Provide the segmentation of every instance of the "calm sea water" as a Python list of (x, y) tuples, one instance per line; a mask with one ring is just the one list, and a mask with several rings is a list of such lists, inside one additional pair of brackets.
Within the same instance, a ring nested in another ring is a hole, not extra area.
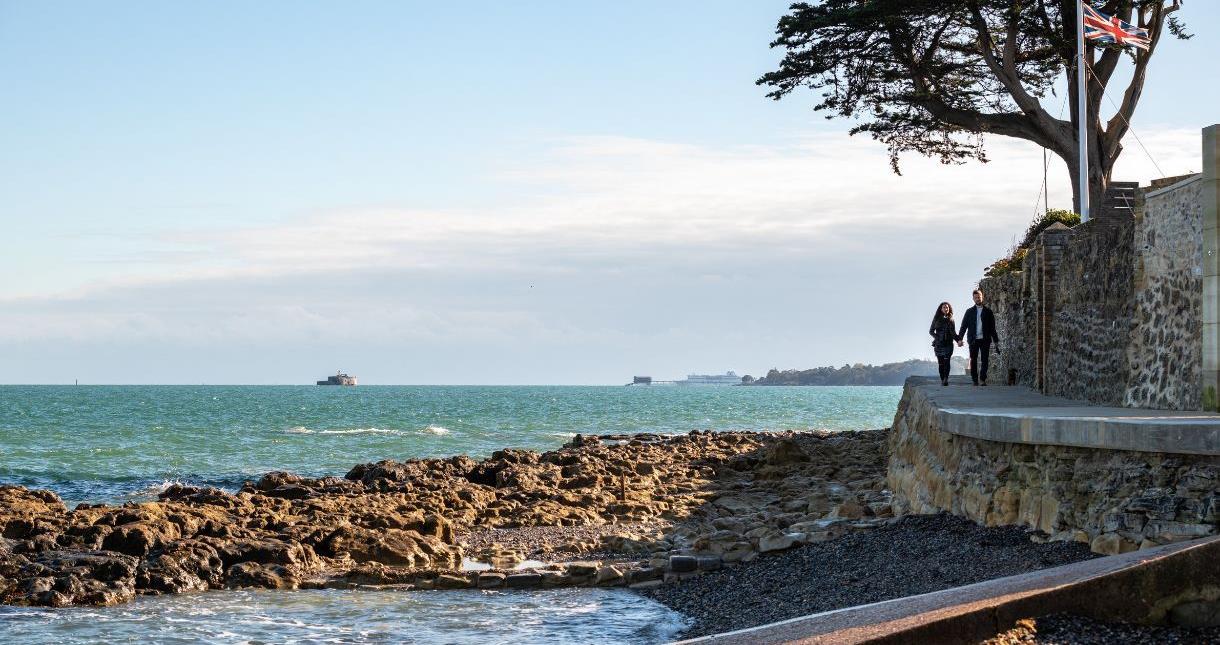
[[(551, 450), (578, 433), (684, 433), (693, 430), (870, 429), (890, 425), (901, 387), (509, 387), (363, 386), (355, 388), (279, 386), (0, 386), (0, 482), (52, 489), (69, 502), (116, 502), (150, 499), (171, 482), (202, 483), (232, 489), (271, 470), (287, 470), (311, 476), (342, 475), (359, 462), (464, 453), (478, 458), (504, 446)], [(544, 593), (481, 593), (219, 592), (180, 597), (146, 598), (118, 608), (51, 610), (0, 607), (0, 639), (7, 643), (128, 641), (165, 642), (395, 642), (464, 643), (508, 642), (645, 643), (665, 641), (681, 629), (684, 619), (657, 604), (624, 591), (570, 590)]]

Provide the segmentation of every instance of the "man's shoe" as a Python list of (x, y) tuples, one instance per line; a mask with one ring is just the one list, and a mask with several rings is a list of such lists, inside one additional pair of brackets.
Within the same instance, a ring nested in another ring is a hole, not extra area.
[(981, 381), (980, 384), (982, 386), (987, 386), (987, 382), (984, 380), (985, 381)]
[(979, 382), (977, 381), (973, 381), (972, 384), (974, 386), (978, 386), (979, 384)]
[(948, 379), (942, 379), (942, 386), (948, 386)]

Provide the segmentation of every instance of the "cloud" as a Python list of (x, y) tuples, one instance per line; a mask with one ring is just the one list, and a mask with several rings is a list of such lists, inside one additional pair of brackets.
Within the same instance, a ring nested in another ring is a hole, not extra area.
[[(275, 346), (288, 353), (319, 345), (408, 350), (427, 363), (412, 366), (435, 376), (448, 360), (454, 379), (489, 356), (540, 363), (536, 373), (568, 365), (575, 375), (593, 356), (615, 374), (647, 358), (694, 367), (700, 352), (747, 358), (790, 356), (788, 366), (904, 358), (922, 347), (923, 302), (967, 289), (988, 262), (1003, 253), (1041, 205), (1042, 154), (1036, 146), (1000, 138), (989, 141), (991, 163), (949, 167), (921, 157), (904, 159), (902, 177), (890, 174), (884, 149), (875, 142), (834, 132), (795, 136), (791, 145), (719, 147), (608, 136), (556, 140), (537, 163), (503, 168), (483, 182), (508, 182), (514, 190), (498, 203), (484, 208), (418, 209), (408, 204), (320, 213), (272, 226), (181, 228), (135, 258), (140, 269), (109, 283), (83, 284), (64, 294), (0, 300), (0, 345), (71, 343), (86, 360), (94, 344), (145, 343), (196, 361), (207, 363), (207, 349), (228, 345)], [(1141, 135), (1167, 174), (1198, 167), (1199, 133), (1152, 128)], [(1129, 145), (1117, 178), (1157, 176), (1142, 151)], [(1071, 204), (1066, 172), (1056, 160), (1050, 170), (1052, 206)], [(880, 298), (891, 313), (847, 327), (842, 322)], [(478, 347), (467, 365), (453, 359), (461, 347)], [(756, 332), (759, 319), (767, 320), (765, 339)]]

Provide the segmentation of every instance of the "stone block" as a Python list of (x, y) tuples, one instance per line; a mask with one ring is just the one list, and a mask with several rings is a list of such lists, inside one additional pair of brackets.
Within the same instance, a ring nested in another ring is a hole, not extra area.
[(697, 558), (693, 556), (678, 555), (674, 555), (669, 558), (668, 567), (669, 571), (677, 573), (684, 573), (696, 571), (698, 567), (698, 562)]
[(517, 573), (508, 575), (506, 579), (506, 585), (510, 588), (534, 588), (542, 585), (543, 579), (542, 573), (528, 572), (526, 573)]
[(506, 574), (497, 572), (482, 572), (478, 574), (477, 585), (478, 589), (496, 589), (504, 586), (507, 577)]
[(763, 553), (788, 549), (798, 543), (799, 539), (804, 535), (800, 533), (787, 533), (761, 537), (759, 540), (758, 550)]
[(1217, 528), (1213, 525), (1162, 520), (1149, 520), (1143, 531), (1144, 536), (1160, 544), (1164, 544), (1203, 537), (1215, 534)]
[(1124, 538), (1117, 533), (1111, 532), (1099, 535), (1092, 540), (1090, 547), (1093, 552), (1109, 555), (1114, 555), (1122, 553), (1126, 553), (1137, 549), (1139, 546), (1130, 540)]

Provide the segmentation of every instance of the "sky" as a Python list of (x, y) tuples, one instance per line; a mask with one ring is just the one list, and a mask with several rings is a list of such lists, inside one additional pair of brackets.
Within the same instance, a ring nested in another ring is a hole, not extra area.
[[(787, 1), (553, 2), (77, 2), (0, 0), (0, 255), (0, 383), (309, 383), (341, 368), (369, 384), (620, 384), (639, 374), (661, 379), (729, 370), (759, 376), (768, 370), (932, 358), (925, 326), (937, 302), (948, 299), (963, 311), (984, 267), (1006, 253), (1040, 207), (1042, 152), (1033, 144), (1001, 138), (986, 141), (990, 163), (947, 166), (915, 156), (903, 157), (903, 176), (891, 174), (884, 145), (846, 134), (850, 123), (813, 112), (808, 91), (775, 103), (754, 83), (782, 54), (767, 48)], [(1180, 13), (1196, 38), (1165, 41), (1156, 54), (1133, 126), (1148, 154), (1130, 136), (1114, 178), (1140, 181), (1201, 170), (1199, 130), (1219, 120), (1220, 90), (1198, 72), (1220, 56), (1215, 3), (1189, 2)], [(1051, 160), (1049, 204), (1070, 209), (1070, 190), (1063, 164)]]

